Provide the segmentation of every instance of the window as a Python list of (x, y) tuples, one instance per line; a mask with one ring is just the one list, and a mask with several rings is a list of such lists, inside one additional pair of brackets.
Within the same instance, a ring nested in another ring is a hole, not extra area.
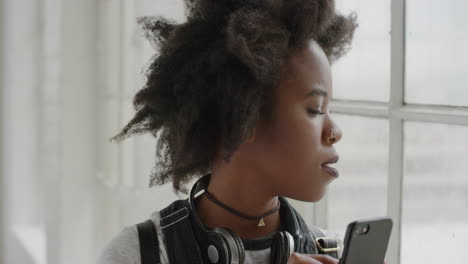
[(340, 234), (344, 234), (348, 223), (357, 219), (368, 218), (376, 216), (386, 215), (387, 195), (387, 189), (389, 125), (387, 120), (379, 118), (374, 118), (344, 115), (336, 115), (335, 120), (340, 126), (343, 132), (343, 139), (336, 145), (336, 149), (340, 156), (340, 160), (337, 165), (337, 169), (340, 171), (341, 175), (338, 179), (331, 183), (330, 188), (328, 215), (328, 228), (339, 231)]
[(468, 255), (466, 248), (468, 240), (468, 179), (466, 171), (466, 157), (468, 157), (468, 126), (463, 126), (431, 123), (427, 122), (406, 122), (404, 127), (405, 133), (404, 168), (404, 181), (402, 193), (403, 201), (402, 216), (402, 263), (418, 263), (429, 252), (436, 252), (440, 250), (441, 245), (446, 245), (443, 255), (434, 255), (429, 258), (425, 258), (425, 262), (434, 263), (464, 263)]
[(406, 62), (407, 73), (406, 78), (405, 102), (411, 103), (462, 106), (468, 106), (466, 79), (468, 72), (467, 50), (468, 44), (468, 23), (465, 10), (468, 10), (468, 2), (463, 0), (453, 0), (446, 2), (431, 0), (414, 0), (407, 1)]
[(335, 99), (356, 100), (367, 100), (383, 102), (388, 102), (390, 88), (390, 14), (389, 10), (390, 6), (390, 0), (376, 0), (372, 1), (364, 0), (338, 0), (335, 5), (339, 11), (344, 14), (348, 14), (352, 11), (356, 11), (358, 15), (358, 21), (359, 27), (355, 32), (351, 51), (345, 56), (337, 61), (332, 67), (333, 77), (333, 94)]
[[(356, 33), (357, 39), (347, 58), (337, 64), (333, 76), (336, 95), (331, 105), (337, 121), (343, 131), (343, 140), (335, 146), (341, 155), (339, 167), (342, 176), (330, 185), (330, 190), (322, 201), (315, 205), (316, 222), (344, 237), (346, 224), (356, 219), (387, 215), (393, 218), (394, 224), (386, 259), (388, 263), (438, 263), (442, 262), (463, 263), (468, 255), (465, 249), (468, 226), (468, 178), (464, 166), (468, 151), (468, 91), (465, 84), (468, 71), (467, 29), (468, 21), (462, 10), (467, 8), (466, 1), (453, 0), (448, 2), (413, 0), (392, 0), (390, 10), (389, 1), (347, 1), (337, 1), (337, 8), (357, 11), (360, 25)], [(429, 256), (430, 252), (441, 252), (441, 248), (446, 253), (443, 260), (436, 255)], [(373, 66), (369, 67), (367, 53), (372, 55)], [(390, 28), (385, 28), (387, 16), (391, 18)], [(376, 28), (376, 34), (370, 34), (372, 28)], [(361, 76), (373, 75), (367, 80)]]

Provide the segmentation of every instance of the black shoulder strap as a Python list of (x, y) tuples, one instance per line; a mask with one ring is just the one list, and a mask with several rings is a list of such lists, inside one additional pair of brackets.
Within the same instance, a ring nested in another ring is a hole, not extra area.
[(331, 256), (331, 257), (338, 258), (338, 243), (335, 238), (326, 237), (317, 227), (313, 226), (308, 226), (305, 221), (299, 213), (293, 208), (300, 227), (303, 233), (305, 234), (309, 241), (306, 243), (306, 247), (304, 253), (313, 254), (323, 254)]
[(161, 263), (160, 259), (159, 244), (157, 233), (153, 222), (150, 218), (144, 222), (137, 224), (137, 229), (138, 231), (140, 248), (141, 264), (150, 264)]

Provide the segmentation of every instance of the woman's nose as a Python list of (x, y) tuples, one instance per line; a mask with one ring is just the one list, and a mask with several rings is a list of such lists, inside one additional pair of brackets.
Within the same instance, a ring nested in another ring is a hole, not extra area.
[(335, 139), (333, 143), (335, 143), (341, 140), (342, 136), (343, 135), (341, 130), (339, 126), (335, 125), (333, 128), (333, 134), (335, 138)]
[(334, 144), (341, 140), (341, 139), (343, 135), (341, 130), (338, 125), (337, 125), (332, 121), (331, 120), (330, 125), (326, 130), (325, 128), (324, 139), (327, 145), (328, 144)]

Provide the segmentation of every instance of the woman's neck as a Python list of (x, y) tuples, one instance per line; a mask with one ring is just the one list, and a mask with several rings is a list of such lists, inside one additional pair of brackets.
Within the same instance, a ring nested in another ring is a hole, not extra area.
[[(253, 183), (247, 183), (238, 178), (234, 181), (232, 177), (222, 177), (212, 175), (208, 188), (208, 190), (215, 198), (231, 208), (246, 215), (253, 216), (259, 216), (276, 207), (278, 203), (278, 196), (270, 197), (259, 190), (258, 185)], [(256, 238), (265, 236), (279, 230), (281, 222), (279, 210), (263, 218), (265, 226), (258, 227), (259, 220), (250, 220), (236, 215), (230, 212), (209, 200), (204, 194), (197, 198), (196, 208), (197, 214), (203, 224), (209, 228), (218, 227), (224, 227), (229, 229), (242, 238)]]

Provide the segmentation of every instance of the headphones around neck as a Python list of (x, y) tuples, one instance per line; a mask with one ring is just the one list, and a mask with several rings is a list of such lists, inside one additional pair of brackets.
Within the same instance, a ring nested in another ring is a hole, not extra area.
[[(195, 196), (205, 190), (208, 186), (211, 174), (208, 174), (199, 179), (192, 188), (189, 198), (189, 209), (193, 215), (192, 220), (196, 227), (195, 233), (204, 259), (214, 264), (244, 264), (245, 252), (243, 243), (240, 237), (227, 228), (217, 227), (211, 229), (204, 226), (201, 222), (195, 210)], [(286, 264), (289, 257), (293, 252), (302, 248), (305, 238), (302, 234), (298, 222), (297, 217), (293, 209), (289, 204), (286, 199), (280, 196), (281, 202), (281, 206), (285, 208), (285, 213), (282, 217), (282, 221), (284, 221), (287, 231), (279, 231), (273, 236), (272, 241), (270, 257), (270, 263), (275, 264)]]

